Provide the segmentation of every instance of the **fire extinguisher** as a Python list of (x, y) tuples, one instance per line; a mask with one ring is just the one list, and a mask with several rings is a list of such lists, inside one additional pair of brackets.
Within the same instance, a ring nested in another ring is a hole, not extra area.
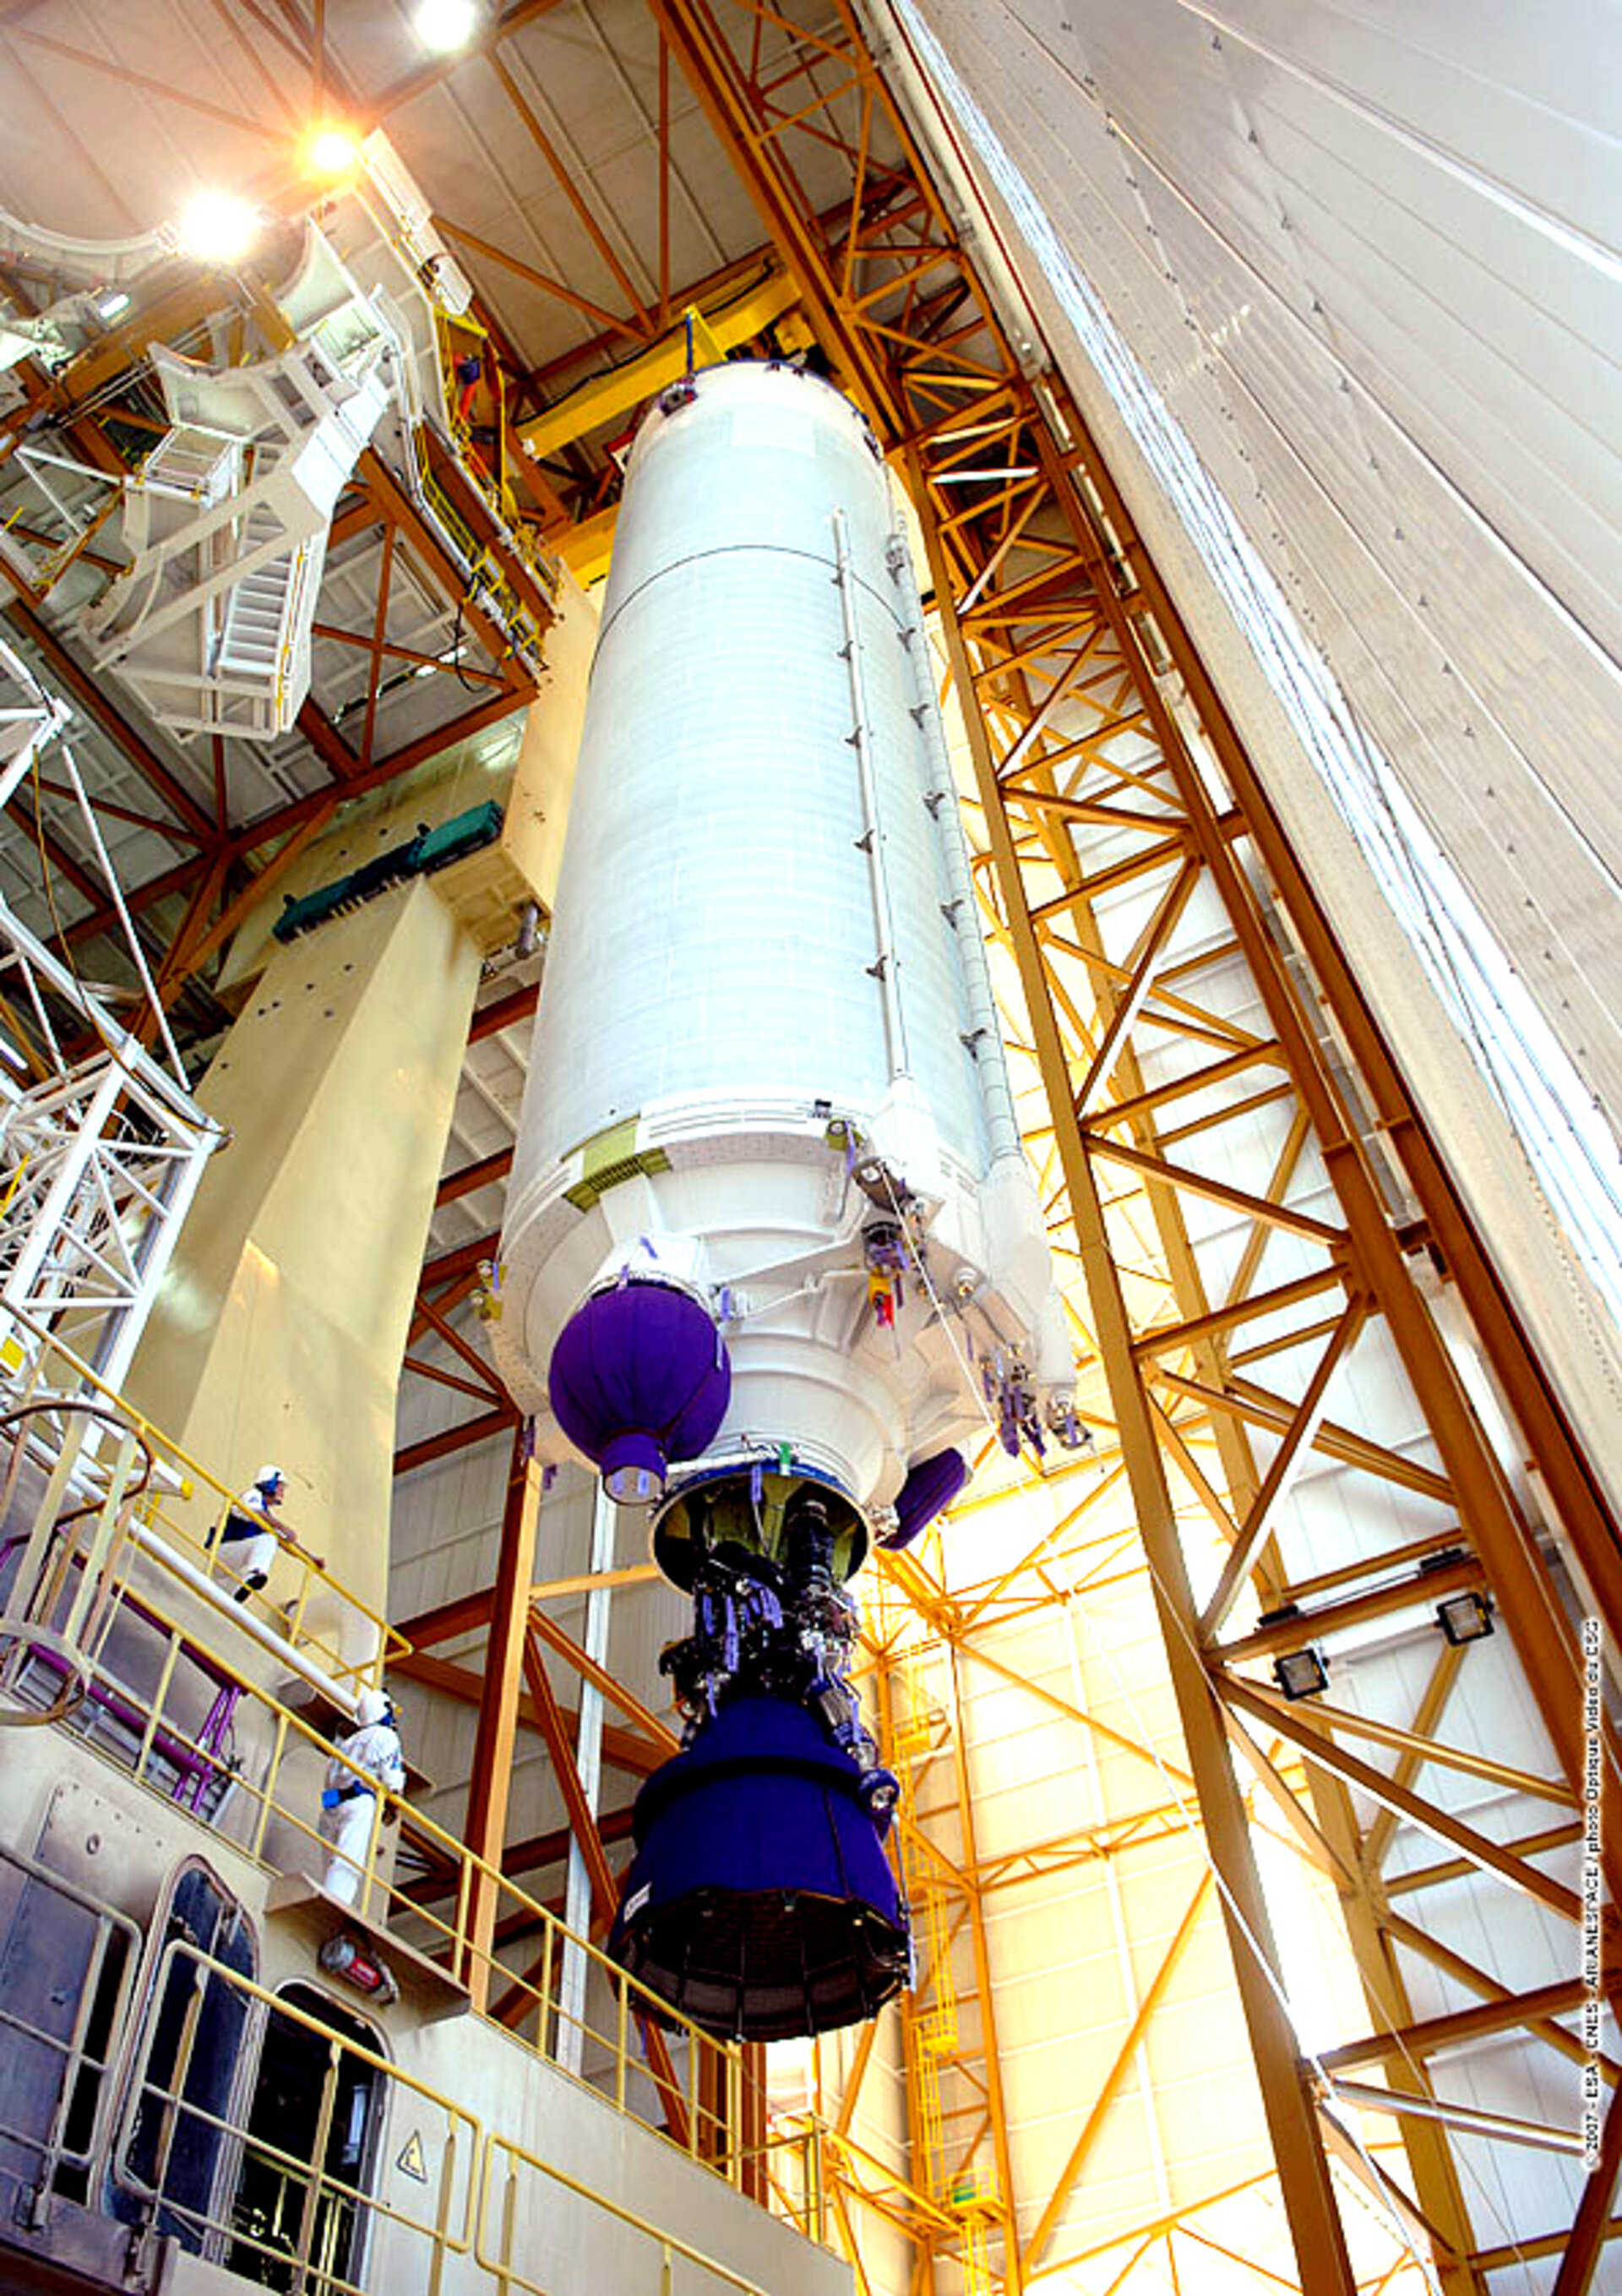
[(399, 1985), (385, 1964), (372, 1950), (347, 1934), (339, 1934), (324, 1941), (316, 1955), (320, 1968), (376, 2001), (381, 2007), (389, 2005), (399, 1998)]

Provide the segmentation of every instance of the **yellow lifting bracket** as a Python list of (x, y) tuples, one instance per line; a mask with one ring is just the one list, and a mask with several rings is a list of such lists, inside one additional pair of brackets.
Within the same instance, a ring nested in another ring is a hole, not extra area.
[[(690, 307), (659, 342), (609, 372), (580, 384), (554, 406), (516, 428), (524, 448), (536, 458), (550, 455), (621, 414), (627, 414), (688, 370), (688, 325), (692, 324), (695, 364), (714, 364), (782, 317), (799, 301), (799, 289), (785, 274), (772, 273), (754, 287), (708, 314)], [(802, 328), (796, 332), (795, 348), (811, 339)]]

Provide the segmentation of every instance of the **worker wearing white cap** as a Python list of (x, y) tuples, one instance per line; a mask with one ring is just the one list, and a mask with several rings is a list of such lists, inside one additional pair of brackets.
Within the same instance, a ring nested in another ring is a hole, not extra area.
[(319, 1833), (332, 1847), (322, 1883), (326, 1893), (353, 1906), (358, 1897), (380, 1787), (397, 1794), (406, 1783), (402, 1744), (393, 1706), (386, 1692), (377, 1688), (363, 1693), (356, 1706), (356, 1728), (335, 1742), (335, 1752), (328, 1766)]
[(219, 1547), (241, 1581), (233, 1598), (240, 1603), (266, 1584), (278, 1546), (283, 1545), (319, 1566), (322, 1560), (303, 1548), (292, 1529), (273, 1512), (285, 1490), (285, 1478), (274, 1464), (262, 1466), (253, 1482), (233, 1504), (219, 1535)]

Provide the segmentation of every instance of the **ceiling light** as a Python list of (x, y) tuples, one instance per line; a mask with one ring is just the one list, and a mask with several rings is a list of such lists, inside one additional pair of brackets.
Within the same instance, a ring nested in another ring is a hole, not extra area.
[(421, 0), (414, 17), (414, 29), (425, 46), (438, 53), (449, 53), (465, 45), (472, 36), (480, 12), (475, 0)]
[(106, 323), (115, 320), (130, 308), (133, 299), (127, 291), (114, 290), (102, 296), (95, 304), (96, 315)]
[(1309, 1645), (1300, 1650), (1276, 1655), (1272, 1662), (1274, 1677), (1286, 1699), (1292, 1702), (1319, 1694), (1326, 1688), (1328, 1681), (1328, 1661), (1320, 1650)]
[(1436, 1617), (1448, 1644), (1458, 1646), (1487, 1637), (1494, 1633), (1492, 1598), (1472, 1588), (1449, 1597), (1437, 1605)]
[(307, 149), (308, 164), (315, 173), (328, 177), (339, 177), (348, 172), (358, 158), (358, 147), (354, 137), (341, 127), (329, 126), (319, 130), (313, 135)]
[(237, 261), (251, 245), (258, 232), (258, 214), (246, 202), (227, 193), (206, 188), (194, 196), (182, 215), (177, 229), (185, 251), (202, 261), (228, 265)]

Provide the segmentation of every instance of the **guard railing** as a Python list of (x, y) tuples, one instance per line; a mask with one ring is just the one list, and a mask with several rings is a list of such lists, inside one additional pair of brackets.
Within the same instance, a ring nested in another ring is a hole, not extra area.
[[(51, 1723), (73, 1730), (152, 1792), (271, 1874), (308, 1876), (310, 1894), (333, 1878), (334, 1848), (321, 1832), (321, 1795), (334, 1735), (348, 1729), (355, 1694), (409, 1646), (324, 1572), (301, 1560), (298, 1593), (279, 1608), (233, 1600), (233, 1575), (194, 1529), (213, 1509), (178, 1513), (182, 1483), (226, 1503), (230, 1491), (91, 1380), (85, 1392), (34, 1391), (0, 1413), (0, 1496), (14, 1505), (29, 1472), (28, 1521), (0, 1545), (0, 1724)], [(386, 1942), (393, 1938), (489, 2021), (734, 2184), (742, 2175), (732, 2133), (741, 2125), (741, 2054), (681, 2016), (515, 1882), (408, 1800), (381, 1787), (371, 1800), (369, 1840), (340, 1863), (358, 1919)], [(350, 1651), (356, 1617), (373, 1638), (376, 1654), (360, 1660)], [(565, 1982), (565, 1962), (588, 1972), (585, 1987)]]

